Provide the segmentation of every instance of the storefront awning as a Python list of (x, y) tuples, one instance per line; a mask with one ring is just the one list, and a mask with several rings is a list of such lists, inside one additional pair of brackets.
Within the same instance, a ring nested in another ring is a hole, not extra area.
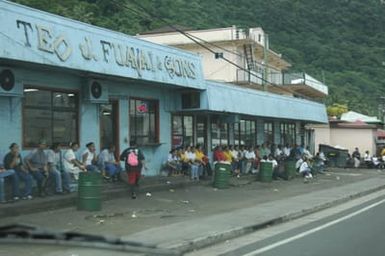
[(213, 111), (227, 113), (233, 113), (253, 116), (295, 120), (316, 123), (328, 123), (325, 105), (307, 100), (286, 96), (278, 95), (266, 92), (229, 85), (210, 81), (206, 81), (207, 90), (203, 92), (202, 102), (201, 106), (203, 110)]

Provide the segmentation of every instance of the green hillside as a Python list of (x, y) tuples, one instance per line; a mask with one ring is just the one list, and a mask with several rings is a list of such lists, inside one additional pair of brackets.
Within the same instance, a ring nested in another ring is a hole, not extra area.
[[(209, 28), (235, 25), (247, 27), (261, 26), (269, 34), (271, 46), (275, 51), (282, 53), (284, 57), (293, 64), (293, 70), (304, 71), (321, 80), (325, 80), (330, 90), (330, 95), (327, 100), (327, 104), (338, 103), (347, 104), (349, 109), (368, 114), (377, 115), (379, 96), (385, 96), (385, 32), (385, 5), (382, 0), (236, 0), (140, 0), (139, 3), (157, 15), (166, 19), (171, 23), (191, 28)], [(165, 26), (163, 22), (155, 17), (146, 15), (133, 1), (103, 0), (17, 0), (16, 2), (86, 22), (131, 34), (135, 34)], [(136, 13), (124, 7), (124, 1), (129, 8), (137, 9)]]

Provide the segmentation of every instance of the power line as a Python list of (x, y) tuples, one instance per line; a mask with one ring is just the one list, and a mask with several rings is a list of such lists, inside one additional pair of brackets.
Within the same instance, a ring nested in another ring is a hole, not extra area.
[[(195, 38), (199, 38), (199, 40), (203, 40), (198, 37), (190, 35), (190, 34), (180, 29), (179, 29), (163, 18), (153, 13), (148, 10), (135, 0), (131, 0), (131, 2), (135, 4), (137, 6), (148, 16), (152, 19), (155, 17), (157, 19), (161, 21), (171, 28), (180, 33), (191, 40), (192, 41), (203, 48), (214, 54), (218, 54), (216, 52), (195, 39)], [(294, 93), (294, 92), (285, 88), (272, 83), (264, 78), (257, 75), (253, 73), (249, 70), (226, 58), (222, 56), (221, 58), (225, 61), (241, 70), (246, 72), (251, 76), (255, 77), (259, 79), (267, 84), (280, 89), (280, 90), (285, 91), (289, 93)], [(132, 8), (127, 6), (127, 5), (124, 1), (122, 6), (128, 10), (143, 18), (143, 14), (136, 10)], [(301, 96), (306, 99), (310, 99), (307, 96), (297, 92), (295, 92), (296, 95)], [(114, 0), (111, 1), (118, 5), (122, 3), (122, 2), (118, 2)]]

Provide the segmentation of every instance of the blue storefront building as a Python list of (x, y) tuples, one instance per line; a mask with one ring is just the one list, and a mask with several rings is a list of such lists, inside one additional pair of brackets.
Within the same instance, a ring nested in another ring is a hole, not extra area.
[(306, 142), (305, 125), (309, 123), (327, 123), (325, 106), (320, 103), (243, 88), (229, 84), (206, 81), (203, 76), (201, 61), (198, 55), (170, 47), (146, 42), (124, 34), (97, 27), (5, 1), (0, 2), (0, 154), (4, 154), (12, 142), (19, 143), (25, 155), (42, 138), (50, 144), (57, 142), (67, 145), (74, 141), (79, 141), (83, 149), (86, 143), (93, 141), (99, 150), (113, 143), (121, 151), (128, 146), (130, 140), (136, 140), (144, 152), (150, 175), (157, 175), (171, 147), (189, 144), (202, 144), (209, 152), (216, 144), (247, 144), (254, 145), (269, 141), (277, 144)]

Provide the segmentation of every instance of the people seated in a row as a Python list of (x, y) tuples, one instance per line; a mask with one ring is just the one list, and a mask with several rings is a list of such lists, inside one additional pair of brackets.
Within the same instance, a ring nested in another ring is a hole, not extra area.
[[(371, 156), (369, 151), (367, 150), (364, 155), (364, 160), (363, 158), (366, 167), (370, 169), (371, 168), (381, 169), (385, 168), (385, 152), (380, 151), (380, 156), (375, 155), (375, 154)], [(384, 153), (384, 155), (381, 154)]]
[(295, 159), (300, 159), (302, 155), (306, 155), (309, 159), (313, 157), (308, 148), (304, 148), (303, 146), (293, 145), (291, 148), (289, 144), (287, 144), (283, 147), (282, 145), (277, 145), (266, 142), (261, 146), (257, 145), (256, 147), (240, 145), (242, 146), (231, 146), (218, 146), (214, 148), (213, 157), (214, 162), (222, 162), (231, 164), (233, 173), (235, 175), (254, 173), (258, 172), (259, 168), (259, 164), (262, 159), (266, 160), (271, 157), (279, 163), (288, 158)]
[(211, 170), (208, 158), (205, 154), (203, 148), (199, 145), (195, 146), (197, 147), (192, 146), (180, 147), (176, 149), (172, 149), (169, 153), (167, 161), (166, 166), (169, 171), (168, 175), (177, 175), (181, 174), (186, 175), (190, 175), (191, 179), (198, 180), (202, 177), (209, 176), (211, 175)]
[[(66, 150), (62, 153), (61, 145), (57, 143), (54, 144), (48, 149), (45, 141), (40, 141), (37, 148), (33, 150), (23, 159), (20, 154), (19, 146), (14, 142), (9, 146), (10, 151), (6, 154), (0, 167), (0, 202), (5, 202), (4, 189), (4, 178), (12, 179), (13, 200), (18, 200), (19, 198), (26, 199), (32, 199), (32, 178), (35, 179), (39, 196), (45, 196), (49, 187), (54, 186), (54, 194), (71, 193), (70, 187), (71, 179), (77, 181), (80, 172), (94, 171), (101, 172), (106, 179), (111, 179), (117, 182), (121, 170), (120, 163), (114, 158), (115, 147), (112, 145), (105, 149), (97, 157), (94, 143), (91, 142), (87, 144), (87, 148), (82, 155), (82, 162), (77, 159), (75, 153), (79, 148), (79, 143), (71, 143), (70, 148)], [(19, 186), (20, 181), (24, 182), (23, 191), (20, 193)]]

